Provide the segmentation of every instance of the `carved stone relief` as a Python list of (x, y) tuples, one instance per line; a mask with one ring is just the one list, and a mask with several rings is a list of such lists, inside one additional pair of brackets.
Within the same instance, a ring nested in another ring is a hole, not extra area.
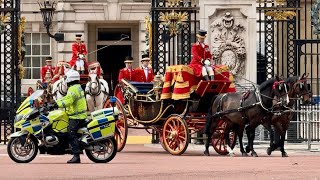
[(246, 55), (245, 41), (242, 32), (245, 31), (245, 27), (238, 22), (235, 21), (234, 18), (230, 12), (226, 12), (223, 16), (217, 19), (210, 25), (211, 31), (211, 39), (212, 53), (213, 57), (217, 64), (227, 65), (234, 76), (238, 79), (244, 76), (245, 71)]

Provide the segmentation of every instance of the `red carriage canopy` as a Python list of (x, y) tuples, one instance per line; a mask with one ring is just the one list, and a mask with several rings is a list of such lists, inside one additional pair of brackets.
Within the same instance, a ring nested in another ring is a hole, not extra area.
[[(216, 80), (209, 83), (198, 83), (203, 79), (200, 77), (196, 77), (194, 74), (193, 69), (188, 66), (184, 65), (176, 65), (172, 66), (169, 66), (166, 71), (164, 78), (164, 83), (162, 92), (161, 99), (172, 99), (177, 100), (190, 98), (191, 93), (195, 91), (201, 96), (204, 92), (209, 91), (220, 93), (231, 92), (236, 92), (236, 90), (233, 81), (233, 77), (229, 70), (227, 66), (223, 65), (217, 65), (213, 66), (215, 72), (214, 79)], [(223, 86), (219, 86), (220, 83)]]

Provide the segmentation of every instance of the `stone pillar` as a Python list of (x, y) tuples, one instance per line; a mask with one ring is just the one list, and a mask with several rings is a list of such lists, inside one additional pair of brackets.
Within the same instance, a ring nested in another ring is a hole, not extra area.
[(237, 81), (241, 83), (248, 83), (240, 78), (242, 77), (248, 79), (256, 83), (257, 72), (256, 51), (256, 0), (203, 0), (199, 0), (200, 12), (200, 28), (208, 31), (206, 42), (210, 48), (216, 63), (227, 65), (235, 76)]

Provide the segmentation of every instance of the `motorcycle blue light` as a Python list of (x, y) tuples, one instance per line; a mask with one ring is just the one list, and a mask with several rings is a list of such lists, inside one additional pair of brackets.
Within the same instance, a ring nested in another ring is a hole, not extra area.
[(115, 97), (111, 97), (110, 99), (110, 103), (116, 103), (116, 98)]
[(32, 106), (34, 101), (33, 100), (29, 100), (30, 105)]

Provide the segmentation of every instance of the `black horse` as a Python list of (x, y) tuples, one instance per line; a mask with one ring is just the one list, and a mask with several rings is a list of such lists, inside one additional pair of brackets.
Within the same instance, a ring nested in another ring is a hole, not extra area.
[(275, 144), (271, 140), (270, 142), (270, 146), (267, 150), (267, 155), (271, 155), (272, 151), (279, 147), (282, 154), (282, 157), (287, 157), (287, 153), (285, 152), (284, 147), (285, 136), (289, 126), (290, 121), (292, 120), (295, 115), (296, 114), (292, 111), (295, 105), (297, 99), (302, 99), (302, 104), (305, 105), (310, 103), (311, 99), (311, 93), (309, 90), (307, 82), (307, 75), (304, 73), (301, 77), (297, 76), (291, 77), (286, 79), (285, 82), (288, 86), (289, 87), (288, 94), (289, 98), (289, 102), (287, 106), (279, 108), (279, 115), (273, 115), (271, 118), (271, 122), (274, 127), (276, 131), (280, 135), (280, 139), (279, 143)]
[[(261, 84), (260, 88), (255, 90), (249, 91), (244, 95), (239, 93), (230, 93), (218, 95), (211, 106), (207, 120), (205, 132), (208, 138), (205, 145), (205, 149), (204, 154), (209, 156), (209, 143), (211, 140), (213, 134), (212, 130), (217, 126), (218, 119), (223, 119), (228, 122), (228, 129), (232, 128), (239, 138), (240, 150), (243, 156), (247, 156), (247, 153), (244, 151), (242, 139), (245, 125), (248, 124), (255, 128), (260, 124), (263, 124), (267, 129), (271, 130), (271, 125), (270, 118), (265, 117), (268, 115), (270, 116), (270, 110), (276, 105), (282, 103), (286, 104), (286, 98), (282, 98), (287, 96), (286, 84), (277, 77), (273, 79), (268, 80)], [(227, 144), (229, 144), (229, 133), (225, 132)], [(254, 150), (252, 150), (252, 156), (257, 156)]]

